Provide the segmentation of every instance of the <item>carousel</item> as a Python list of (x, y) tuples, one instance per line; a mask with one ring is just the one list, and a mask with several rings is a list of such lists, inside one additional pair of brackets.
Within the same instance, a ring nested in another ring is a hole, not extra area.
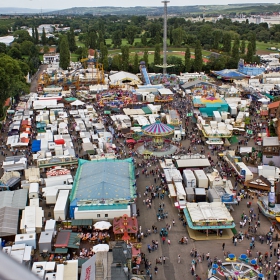
[(138, 148), (138, 153), (143, 154), (151, 153), (156, 156), (160, 156), (169, 155), (174, 153), (178, 150), (176, 146), (171, 144), (171, 140), (169, 139), (174, 133), (174, 129), (172, 126), (162, 123), (158, 120), (156, 122), (150, 125), (144, 126), (142, 127), (142, 131), (145, 136), (148, 138), (144, 141), (144, 145), (143, 145)]

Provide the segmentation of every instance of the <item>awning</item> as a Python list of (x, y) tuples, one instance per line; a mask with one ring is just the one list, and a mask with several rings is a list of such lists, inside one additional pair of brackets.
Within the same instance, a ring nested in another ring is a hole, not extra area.
[(91, 226), (93, 224), (93, 220), (91, 219), (74, 219), (76, 220), (71, 220), (71, 226)]
[(55, 248), (55, 254), (64, 254), (68, 253), (68, 248)]
[(70, 248), (75, 249), (79, 249), (80, 245), (80, 239), (77, 235), (77, 233), (71, 233), (70, 236), (67, 247)]
[(142, 107), (141, 109), (143, 110), (145, 114), (152, 114), (152, 111), (147, 107)]

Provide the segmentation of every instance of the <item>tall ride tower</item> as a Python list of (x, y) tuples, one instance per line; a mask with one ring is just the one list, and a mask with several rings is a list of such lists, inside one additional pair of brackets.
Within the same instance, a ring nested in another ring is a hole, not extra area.
[(170, 1), (165, 0), (161, 2), (164, 4), (164, 26), (163, 43), (163, 74), (166, 74), (167, 62), (167, 5)]

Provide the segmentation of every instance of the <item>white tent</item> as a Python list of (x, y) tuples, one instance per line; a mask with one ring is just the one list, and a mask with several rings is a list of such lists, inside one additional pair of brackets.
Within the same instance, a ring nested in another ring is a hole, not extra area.
[(77, 100), (73, 102), (72, 101), (71, 106), (78, 106), (86, 104), (82, 101), (78, 100)]
[(95, 246), (93, 246), (93, 251), (94, 253), (101, 252), (108, 252), (109, 250), (109, 245), (107, 244), (99, 244)]

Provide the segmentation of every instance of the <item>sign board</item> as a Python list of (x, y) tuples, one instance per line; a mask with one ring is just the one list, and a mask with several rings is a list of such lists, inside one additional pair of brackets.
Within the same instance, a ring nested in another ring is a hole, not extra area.
[(247, 134), (251, 134), (252, 136), (253, 132), (252, 130), (251, 130), (247, 130)]
[(90, 258), (82, 265), (81, 274), (80, 280), (95, 280), (95, 267), (96, 255), (94, 255)]
[(187, 117), (193, 116), (193, 113), (187, 113)]

